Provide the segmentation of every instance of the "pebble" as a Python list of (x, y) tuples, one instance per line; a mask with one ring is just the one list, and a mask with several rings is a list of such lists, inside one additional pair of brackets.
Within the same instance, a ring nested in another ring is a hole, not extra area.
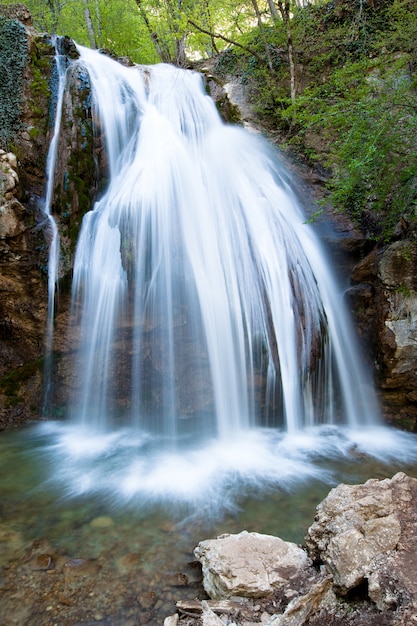
[(107, 516), (100, 516), (95, 518), (90, 522), (90, 526), (94, 528), (106, 528), (110, 527), (114, 525), (114, 521), (111, 517)]
[(41, 554), (36, 556), (31, 563), (31, 569), (34, 571), (45, 571), (53, 569), (55, 566), (53, 559), (49, 554)]
[(130, 553), (121, 557), (117, 561), (117, 566), (118, 570), (122, 573), (126, 573), (132, 570), (138, 569), (141, 564), (143, 559), (141, 555), (137, 553)]
[(164, 578), (166, 583), (172, 586), (180, 587), (185, 586), (187, 586), (189, 583), (187, 576), (185, 574), (178, 572), (180, 573), (172, 574), (167, 574)]
[(154, 605), (156, 601), (156, 595), (154, 591), (147, 591), (138, 595), (137, 599), (141, 607), (145, 609), (148, 609)]
[(90, 574), (94, 574), (97, 570), (99, 566), (95, 562), (91, 561), (81, 558), (75, 558), (69, 560), (64, 563), (64, 573), (65, 577), (71, 577), (85, 576)]

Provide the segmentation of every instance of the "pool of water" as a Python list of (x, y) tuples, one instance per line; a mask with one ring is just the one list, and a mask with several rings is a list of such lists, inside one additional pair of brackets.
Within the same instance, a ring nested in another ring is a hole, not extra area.
[(91, 435), (59, 422), (28, 427), (18, 432), (2, 433), (0, 440), (0, 585), (1, 593), (0, 624), (58, 624), (62, 626), (80, 624), (162, 624), (165, 617), (175, 612), (175, 600), (204, 597), (199, 568), (195, 566), (193, 550), (199, 541), (225, 533), (235, 533), (245, 530), (277, 535), (286, 540), (302, 543), (307, 528), (313, 521), (316, 507), (332, 487), (341, 482), (360, 483), (369, 478), (387, 478), (400, 470), (417, 477), (417, 437), (387, 427), (354, 432), (329, 428), (314, 429), (295, 436), (269, 431), (251, 431), (225, 443), (212, 442), (198, 450), (172, 450), (159, 453), (151, 444), (130, 432), (101, 436)]

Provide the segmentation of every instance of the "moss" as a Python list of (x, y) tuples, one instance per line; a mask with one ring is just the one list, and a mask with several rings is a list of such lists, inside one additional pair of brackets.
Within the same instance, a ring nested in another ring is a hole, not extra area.
[(0, 53), (0, 118), (1, 122), (0, 129), (0, 144), (4, 149), (9, 150), (9, 146), (20, 127), (20, 116), (23, 88), (23, 75), (28, 59), (28, 40), (25, 28), (20, 22), (0, 16), (0, 38), (1, 42)]
[(411, 294), (411, 290), (408, 286), (402, 285), (401, 285), (397, 287), (396, 292), (404, 296), (405, 297), (409, 297)]
[(62, 252), (72, 256), (75, 250), (80, 224), (85, 213), (91, 209), (97, 189), (98, 169), (96, 158), (95, 140), (91, 110), (91, 94), (89, 76), (79, 67), (69, 80), (73, 115), (70, 120), (63, 119), (64, 128), (67, 123), (71, 142), (71, 149), (66, 163), (62, 163), (62, 170), (55, 191), (56, 200), (53, 209), (55, 214), (59, 217), (60, 229), (62, 240), (66, 241), (61, 248)]
[(39, 128), (35, 127), (31, 127), (29, 130), (29, 134), (31, 139), (35, 139), (40, 136), (40, 132)]
[(51, 64), (55, 54), (54, 48), (47, 42), (39, 38), (34, 40), (31, 50), (29, 62), (31, 75), (30, 88), (30, 101), (29, 99), (30, 112), (34, 121), (36, 130), (31, 132), (31, 138), (35, 139), (46, 134), (48, 125), (48, 115), (46, 115), (48, 104), (51, 100), (51, 95), (52, 91), (51, 84), (51, 79), (52, 69)]
[(33, 78), (31, 84), (31, 91), (34, 93), (39, 93), (47, 97), (49, 94), (48, 80), (47, 79), (40, 69), (33, 65), (32, 70)]
[(7, 407), (14, 406), (19, 402), (24, 400), (19, 394), (21, 385), (42, 370), (44, 361), (43, 357), (26, 363), (22, 366), (7, 373), (7, 374), (0, 378), (0, 392), (4, 394), (7, 398), (6, 403)]

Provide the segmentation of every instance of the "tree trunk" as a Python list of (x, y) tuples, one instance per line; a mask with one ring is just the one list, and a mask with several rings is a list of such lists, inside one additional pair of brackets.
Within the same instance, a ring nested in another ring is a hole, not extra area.
[(59, 17), (61, 9), (60, 3), (54, 0), (47, 0), (47, 5), (51, 12), (52, 16), (52, 34), (56, 34), (57, 29), (58, 27)]
[(188, 65), (188, 61), (186, 56), (185, 47), (185, 36), (183, 36), (176, 40), (176, 64), (180, 67), (185, 67)]
[(84, 16), (88, 34), (90, 45), (92, 49), (97, 49), (97, 44), (93, 25), (90, 12), (88, 5), (88, 0), (84, 0)]
[(171, 63), (172, 59), (170, 54), (165, 45), (161, 44), (157, 33), (152, 27), (142, 3), (142, 0), (135, 0), (137, 7), (146, 27), (153, 43), (155, 50), (160, 61), (166, 63)]
[(271, 15), (274, 21), (278, 19), (279, 15), (278, 11), (275, 5), (274, 0), (268, 0), (268, 4)]
[(187, 60), (185, 50), (186, 37), (184, 33), (181, 33), (178, 25), (180, 16), (181, 2), (179, 2), (178, 7), (174, 6), (171, 0), (166, 0), (166, 5), (171, 19), (169, 21), (169, 28), (175, 39), (175, 61), (176, 65), (183, 67), (187, 65)]
[[(213, 24), (208, 0), (206, 0), (204, 6), (204, 12), (202, 12), (203, 23), (210, 32), (214, 31), (213, 30)], [(210, 39), (211, 45), (211, 49), (208, 56), (218, 55), (219, 51), (216, 44), (215, 38), (211, 34)]]
[(101, 25), (101, 16), (98, 3), (98, 0), (95, 0), (95, 5), (97, 22), (97, 26), (98, 44), (101, 49), (103, 46), (103, 41)]
[(287, 32), (287, 43), (289, 64), (290, 74), (290, 90), (291, 102), (295, 104), (296, 94), (296, 83), (295, 70), (294, 51), (292, 39), (292, 35), (290, 11), (290, 4), (289, 0), (281, 1), (283, 0), (278, 0), (278, 7), (282, 18), (285, 24)]
[(259, 31), (263, 42), (267, 59), (269, 69), (273, 72), (273, 63), (268, 44), (265, 37), (261, 16), (257, 0), (251, 0), (254, 8), (257, 19)]

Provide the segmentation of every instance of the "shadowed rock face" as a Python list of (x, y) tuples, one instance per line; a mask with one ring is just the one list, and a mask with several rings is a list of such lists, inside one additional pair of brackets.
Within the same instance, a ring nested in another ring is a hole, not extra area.
[(388, 416), (392, 413), (398, 418), (405, 418), (411, 429), (417, 418), (417, 396), (416, 392), (417, 380), (417, 277), (416, 273), (417, 247), (414, 238), (399, 240), (380, 250), (374, 250), (355, 267), (352, 276), (353, 285), (348, 294), (352, 303), (352, 309), (356, 314), (360, 333), (367, 344), (376, 366), (377, 383), (381, 390)]

